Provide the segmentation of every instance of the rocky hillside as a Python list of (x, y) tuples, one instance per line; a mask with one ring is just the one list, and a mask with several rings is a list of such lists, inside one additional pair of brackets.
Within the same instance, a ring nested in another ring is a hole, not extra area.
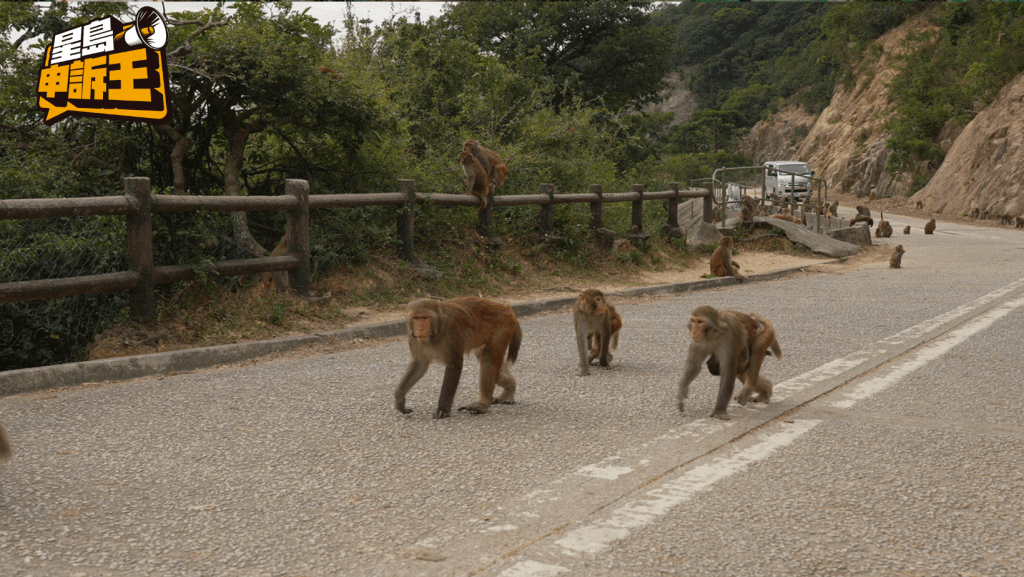
[(976, 208), (980, 217), (996, 219), (1004, 215), (1015, 217), (1024, 214), (1024, 74), (1020, 74), (1002, 90), (993, 102), (973, 119), (956, 137), (946, 155), (944, 161), (928, 184), (913, 196), (912, 200), (921, 201), (926, 210), (940, 214), (971, 215)]
[(643, 108), (643, 112), (673, 112), (673, 119), (669, 124), (677, 124), (687, 122), (698, 108), (696, 96), (690, 91), (685, 88), (683, 77), (677, 72), (673, 72), (664, 80), (668, 86), (660, 94), (662, 99), (656, 103), (648, 105)]
[[(891, 64), (893, 55), (904, 49), (908, 35), (925, 27), (924, 19), (914, 19), (880, 37), (881, 57), (859, 73), (856, 83), (849, 88), (837, 86), (830, 105), (816, 117), (794, 107), (788, 107), (756, 126), (741, 144), (741, 151), (753, 157), (756, 163), (771, 159), (797, 159), (809, 162), (817, 176), (827, 179), (829, 190), (866, 196), (873, 192), (878, 197), (905, 197), (912, 193), (910, 177), (890, 176), (884, 169), (890, 152), (882, 126), (890, 107), (887, 85), (894, 74)], [(938, 143), (946, 157), (928, 184), (912, 196), (911, 202), (920, 200), (927, 211), (952, 216), (968, 215), (975, 208), (992, 219), (1004, 214), (1015, 216), (1024, 212), (1024, 121), (1024, 74), (1003, 89), (997, 98), (965, 127), (950, 124), (943, 130)]]

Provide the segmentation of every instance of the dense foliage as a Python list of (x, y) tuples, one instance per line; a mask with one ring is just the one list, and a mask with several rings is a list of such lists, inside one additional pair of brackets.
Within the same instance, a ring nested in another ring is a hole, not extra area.
[(887, 143), (893, 150), (887, 169), (893, 172), (904, 171), (914, 175), (916, 190), (925, 184), (944, 158), (936, 143), (944, 128), (951, 123), (963, 127), (994, 98), (998, 91), (1024, 69), (1024, 7), (1015, 3), (959, 3), (941, 6), (928, 16), (933, 28), (911, 38), (916, 49), (906, 53), (897, 61), (898, 72), (890, 87), (894, 110), (885, 126), (889, 136)]

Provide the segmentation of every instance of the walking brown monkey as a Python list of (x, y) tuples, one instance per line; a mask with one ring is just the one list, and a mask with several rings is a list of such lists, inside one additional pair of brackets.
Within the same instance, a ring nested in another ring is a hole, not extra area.
[(738, 271), (741, 265), (732, 260), (732, 251), (734, 244), (733, 238), (728, 236), (724, 236), (719, 240), (719, 245), (713, 253), (710, 262), (710, 272), (717, 277), (734, 276), (741, 282), (748, 279)]
[[(492, 403), (514, 404), (516, 381), (509, 367), (517, 358), (522, 338), (522, 331), (515, 314), (509, 306), (475, 297), (460, 297), (442, 301), (426, 298), (413, 301), (407, 307), (407, 334), (411, 357), (408, 367), (394, 393), (396, 410), (404, 414), (412, 412), (405, 404), (407, 392), (423, 377), (432, 361), (443, 363), (446, 367), (435, 419), (449, 417), (462, 370), (464, 354), (475, 353), (480, 363), (480, 387), (477, 401), (458, 408), (477, 414), (486, 413)], [(504, 390), (497, 396), (493, 395), (496, 385)]]
[(612, 305), (606, 301), (602, 292), (596, 289), (586, 289), (579, 295), (573, 307), (573, 316), (579, 356), (580, 376), (589, 375), (589, 365), (597, 358), (599, 366), (608, 367), (613, 357), (611, 351), (617, 348), (618, 335), (622, 325), (621, 317)]
[[(676, 400), (679, 411), (683, 411), (690, 384), (698, 375), (704, 362), (713, 354), (716, 359), (721, 373), (719, 391), (712, 417), (728, 421), (727, 407), (732, 397), (736, 377), (740, 369), (744, 369), (745, 377), (744, 382), (755, 388), (763, 383), (759, 380), (761, 366), (768, 348), (775, 349), (770, 344), (762, 353), (761, 346), (750, 348), (756, 339), (751, 339), (751, 334), (757, 334), (759, 321), (747, 314), (736, 311), (718, 310), (710, 306), (701, 306), (692, 311), (688, 327), (691, 335), (691, 341), (684, 367), (684, 374), (679, 383)], [(774, 329), (771, 336), (774, 340)]]
[(465, 175), (464, 184), (466, 187), (466, 193), (481, 199), (481, 204), (477, 212), (483, 211), (487, 207), (490, 190), (488, 183), (487, 173), (473, 154), (464, 150), (460, 155), (459, 160)]

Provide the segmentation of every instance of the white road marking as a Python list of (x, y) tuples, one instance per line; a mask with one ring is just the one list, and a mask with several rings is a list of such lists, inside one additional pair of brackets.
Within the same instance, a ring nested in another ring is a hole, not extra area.
[[(576, 556), (580, 554), (597, 554), (610, 548), (613, 542), (628, 537), (631, 530), (650, 524), (677, 506), (711, 488), (715, 483), (742, 471), (787, 446), (822, 421), (816, 420), (796, 420), (781, 431), (768, 436), (758, 443), (731, 456), (716, 458), (706, 464), (700, 465), (630, 501), (598, 519), (570, 530), (551, 545), (553, 556)], [(920, 337), (1008, 294), (1024, 285), (1023, 278), (979, 298), (879, 341), (881, 347), (858, 351), (783, 382), (775, 387), (776, 398), (783, 397), (834, 377), (876, 356), (889, 352), (892, 347)], [(1000, 305), (915, 352), (910, 358), (894, 366), (883, 376), (865, 381), (852, 388), (843, 400), (833, 402), (829, 406), (845, 408), (882, 391), (994, 323), (1024, 305), (1024, 297)], [(525, 559), (502, 572), (500, 577), (553, 577), (570, 570), (564, 567)], [(730, 426), (733, 421), (697, 421), (656, 439), (660, 441), (716, 432)], [(591, 465), (577, 470), (577, 474), (613, 479), (632, 470), (628, 468)]]
[(925, 366), (984, 329), (991, 327), (995, 322), (1024, 305), (1024, 297), (998, 306), (937, 340), (924, 346), (913, 354), (910, 359), (894, 366), (885, 374), (859, 383), (844, 393), (845, 399), (830, 402), (829, 406), (837, 408), (850, 408), (859, 401), (864, 400), (896, 384), (909, 374)]
[(577, 470), (576, 474), (597, 478), (609, 480), (614, 480), (623, 475), (630, 473), (634, 469), (627, 467), (615, 467), (611, 466), (605, 467), (601, 467), (593, 465), (588, 465)]
[(553, 577), (569, 570), (563, 567), (541, 563), (536, 561), (527, 560), (517, 564), (501, 573), (501, 577)]

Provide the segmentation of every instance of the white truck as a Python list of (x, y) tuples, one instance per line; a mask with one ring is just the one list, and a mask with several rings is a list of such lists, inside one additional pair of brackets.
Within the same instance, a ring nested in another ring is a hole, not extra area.
[(764, 163), (765, 169), (765, 195), (776, 195), (784, 200), (790, 200), (790, 196), (801, 202), (805, 201), (811, 196), (812, 186), (812, 177), (814, 173), (807, 163), (798, 161), (768, 161)]

